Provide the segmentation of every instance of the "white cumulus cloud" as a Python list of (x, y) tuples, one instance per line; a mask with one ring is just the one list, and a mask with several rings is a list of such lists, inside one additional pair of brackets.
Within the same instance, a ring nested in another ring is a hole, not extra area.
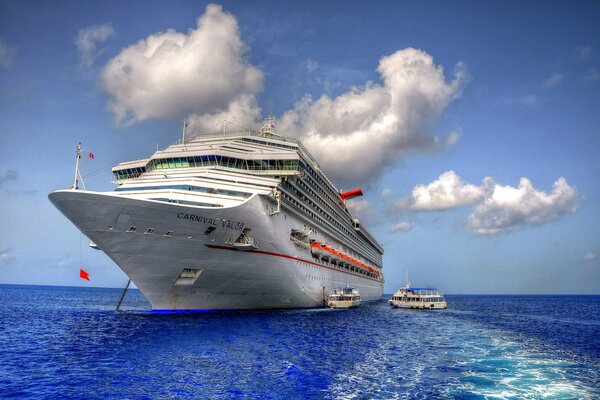
[(583, 256), (584, 261), (585, 260), (592, 260), (596, 258), (596, 255), (594, 253), (590, 252), (589, 252), (587, 253)]
[(237, 21), (234, 16), (225, 12), (220, 5), (210, 4), (206, 7), (205, 13), (198, 18), (196, 28), (184, 33), (169, 30), (151, 35), (124, 49), (105, 66), (102, 77), (104, 87), (112, 97), (107, 107), (115, 114), (118, 123), (126, 125), (152, 118), (167, 118), (180, 117), (186, 113), (194, 113), (190, 119), (191, 129), (209, 126), (217, 119), (230, 118), (238, 120), (242, 118), (250, 119), (260, 114), (254, 95), (262, 90), (263, 74), (259, 69), (249, 64), (244, 58), (247, 49), (240, 37)]
[(75, 40), (75, 42), (80, 54), (81, 65), (85, 67), (89, 67), (93, 64), (97, 54), (99, 44), (104, 42), (114, 35), (114, 30), (111, 23), (107, 23), (105, 24), (92, 26), (79, 30), (78, 34)]
[[(381, 58), (377, 69), (382, 83), (366, 82), (363, 86), (351, 88), (335, 98), (325, 94), (317, 98), (306, 95), (281, 117), (278, 130), (283, 134), (300, 138), (321, 163), (325, 172), (341, 185), (365, 184), (375, 180), (409, 153), (438, 151), (459, 141), (460, 131), (453, 131), (442, 137), (434, 134), (437, 120), (448, 104), (459, 96), (464, 83), (469, 79), (462, 63), (457, 63), (451, 77), (447, 78), (443, 66), (435, 64), (432, 56), (418, 49), (407, 48)], [(245, 59), (247, 49), (241, 38), (236, 18), (217, 5), (209, 4), (197, 21), (197, 26), (185, 33), (170, 30), (153, 34), (125, 48), (106, 64), (102, 72), (103, 87), (111, 96), (108, 105), (118, 124), (127, 125), (153, 118), (181, 118), (187, 115), (189, 124), (188, 132), (193, 133), (209, 129), (225, 120), (239, 126), (254, 127), (262, 114), (256, 96), (262, 89), (264, 73)], [(309, 59), (304, 67), (314, 73), (319, 64)]]
[(480, 204), (476, 206), (473, 212), (467, 219), (467, 227), (477, 234), (490, 235), (513, 231), (529, 225), (540, 225), (557, 220), (564, 215), (575, 212), (578, 207), (576, 190), (568, 184), (565, 178), (561, 177), (555, 182), (551, 193), (547, 193), (537, 190), (528, 178), (521, 178), (518, 187), (495, 185), (490, 195)]
[(535, 188), (529, 179), (523, 177), (517, 187), (499, 185), (492, 177), (485, 177), (479, 185), (475, 185), (464, 182), (454, 171), (447, 171), (439, 176), (436, 180), (426, 185), (416, 185), (412, 190), (410, 196), (397, 200), (389, 210), (391, 214), (403, 209), (416, 212), (445, 210), (467, 206), (475, 207), (467, 219), (466, 225), (472, 232), (483, 235), (491, 235), (508, 232), (528, 226), (540, 225), (557, 220), (564, 215), (575, 212), (578, 207), (578, 200), (576, 190), (562, 177), (555, 182), (551, 193), (546, 193)]
[(398, 205), (408, 208), (414, 211), (433, 211), (444, 210), (468, 205), (482, 201), (493, 183), (491, 178), (485, 178), (480, 186), (465, 183), (461, 179), (454, 171), (447, 171), (440, 175), (438, 179), (426, 185), (418, 185), (414, 187), (409, 197), (401, 200)]
[(443, 67), (435, 64), (432, 57), (423, 51), (407, 47), (381, 59), (377, 70), (383, 80), (383, 84), (368, 82), (363, 86), (353, 88), (335, 98), (325, 95), (315, 99), (307, 95), (281, 116), (280, 131), (286, 135), (299, 137), (308, 148), (320, 161), (325, 171), (337, 181), (343, 183), (365, 183), (375, 179), (407, 153), (436, 151), (456, 142), (459, 134), (453, 133), (443, 139), (432, 134), (437, 119), (449, 103), (460, 95), (463, 84), (468, 77), (461, 62), (455, 66), (453, 80), (446, 81)]

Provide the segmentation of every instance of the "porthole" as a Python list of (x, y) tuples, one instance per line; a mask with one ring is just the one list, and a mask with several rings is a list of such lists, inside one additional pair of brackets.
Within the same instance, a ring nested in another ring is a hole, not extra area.
[(134, 226), (130, 226), (127, 231), (128, 232), (134, 232), (136, 231), (136, 227)]

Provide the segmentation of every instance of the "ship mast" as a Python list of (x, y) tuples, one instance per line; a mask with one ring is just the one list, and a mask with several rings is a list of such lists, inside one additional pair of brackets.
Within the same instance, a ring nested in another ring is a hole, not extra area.
[(276, 117), (270, 116), (264, 119), (262, 127), (259, 129), (259, 133), (267, 135), (273, 135), (280, 136), (278, 132), (276, 121)]
[(71, 189), (76, 190), (78, 189), (78, 179), (80, 174), (79, 173), (79, 165), (81, 157), (81, 143), (78, 143), (76, 150), (76, 159), (75, 174), (73, 184), (71, 185)]

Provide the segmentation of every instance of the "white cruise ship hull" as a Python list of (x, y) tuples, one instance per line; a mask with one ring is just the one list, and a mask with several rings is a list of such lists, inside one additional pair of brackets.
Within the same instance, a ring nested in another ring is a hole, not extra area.
[[(51, 202), (126, 273), (156, 310), (203, 310), (319, 307), (325, 305), (325, 297), (334, 287), (350, 285), (358, 289), (364, 302), (380, 299), (383, 293), (383, 281), (345, 271), (320, 263), (312, 257), (310, 249), (294, 244), (290, 239), (290, 229), (304, 226), (295, 216), (283, 210), (274, 215), (269, 215), (270, 206), (264, 196), (255, 195), (242, 204), (234, 207), (204, 208), (129, 198), (113, 194), (74, 190), (59, 190), (48, 195)], [(246, 227), (250, 229), (255, 246), (237, 247), (232, 245)], [(207, 233), (209, 226), (216, 226), (212, 232)]]

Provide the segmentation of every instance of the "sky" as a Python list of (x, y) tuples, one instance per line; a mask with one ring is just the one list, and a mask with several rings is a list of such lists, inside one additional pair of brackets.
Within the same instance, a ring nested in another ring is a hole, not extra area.
[[(0, 0), (0, 283), (123, 287), (128, 278), (102, 253), (89, 248), (87, 239), (48, 202), (47, 195), (72, 183), (77, 142), (96, 157), (83, 161), (82, 170), (88, 190), (114, 190), (110, 168), (122, 161), (144, 158), (180, 139), (182, 120), (188, 119), (191, 132), (201, 132), (225, 120), (256, 130), (265, 116), (276, 116), (281, 134), (299, 138), (317, 158), (326, 174), (343, 190), (361, 186), (366, 196), (348, 202), (354, 213), (384, 245), (385, 293), (398, 289), (408, 276), (418, 286), (436, 286), (446, 293), (600, 294), (600, 35), (598, 2), (350, 1), (228, 1), (217, 3), (194, 1), (109, 1), (101, 2)], [(79, 267), (90, 272), (91, 282), (79, 279)]]

